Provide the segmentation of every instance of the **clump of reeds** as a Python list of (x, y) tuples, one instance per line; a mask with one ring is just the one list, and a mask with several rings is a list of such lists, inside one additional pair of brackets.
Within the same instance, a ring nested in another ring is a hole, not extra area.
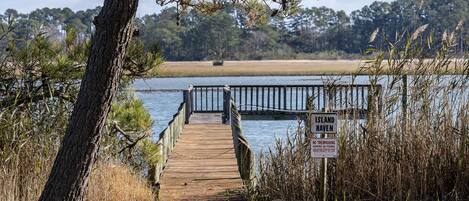
[(249, 196), (255, 200), (272, 200), (276, 199), (285, 200), (314, 200), (319, 193), (316, 170), (320, 166), (310, 156), (309, 146), (304, 136), (303, 128), (299, 125), (297, 131), (292, 135), (288, 135), (285, 142), (277, 140), (274, 147), (265, 154), (260, 154), (259, 160), (257, 184), (255, 188), (250, 189)]
[[(377, 100), (381, 93), (384, 107), (381, 112), (373, 102), (370, 105), (366, 122), (347, 118), (342, 122), (338, 136), (340, 146), (338, 158), (329, 160), (328, 167), (327, 200), (467, 200), (469, 195), (469, 61), (465, 58), (457, 58), (452, 56), (453, 39), (446, 38), (435, 46), (431, 36), (423, 38), (424, 28), (420, 28), (409, 37), (403, 37), (389, 46), (388, 51), (376, 51), (378, 56), (374, 61), (367, 62), (363, 69), (370, 74), (369, 78), (372, 85), (383, 84), (382, 90), (379, 94), (373, 89), (369, 92), (370, 100)], [(322, 200), (321, 186), (320, 160), (309, 158), (308, 140), (303, 139), (304, 132), (298, 132), (295, 137), (291, 137), (285, 142), (280, 142), (259, 160), (258, 186), (250, 192), (252, 200)]]

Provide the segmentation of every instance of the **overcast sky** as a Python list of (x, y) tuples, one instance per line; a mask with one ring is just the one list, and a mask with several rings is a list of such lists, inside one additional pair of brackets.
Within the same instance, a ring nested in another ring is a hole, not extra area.
[[(6, 9), (11, 8), (18, 10), (22, 13), (26, 13), (36, 9), (45, 7), (54, 8), (59, 8), (68, 7), (74, 10), (82, 10), (102, 5), (103, 0), (1, 0), (0, 8), (0, 12), (3, 13)], [(372, 3), (372, 2), (376, 0), (303, 0), (303, 4), (305, 7), (318, 6), (326, 6), (338, 10), (344, 10), (348, 13), (354, 10), (359, 9), (365, 5)], [(156, 5), (154, 0), (140, 0), (139, 10), (137, 15), (140, 17), (146, 14), (158, 12), (160, 9), (160, 7)], [(384, 0), (389, 1), (391, 0)]]

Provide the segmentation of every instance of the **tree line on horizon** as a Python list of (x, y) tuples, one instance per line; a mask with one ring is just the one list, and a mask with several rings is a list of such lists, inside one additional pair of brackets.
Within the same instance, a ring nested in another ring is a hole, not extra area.
[[(228, 6), (220, 11), (207, 15), (195, 10), (179, 13), (176, 7), (165, 8), (159, 14), (150, 14), (136, 19), (139, 29), (139, 38), (147, 51), (161, 52), (165, 59), (171, 61), (224, 59), (231, 60), (292, 59), (338, 59), (357, 58), (364, 54), (369, 47), (370, 36), (374, 33), (378, 44), (399, 40), (396, 36), (401, 36), (427, 24), (436, 41), (441, 39), (447, 30), (453, 29), (459, 25), (462, 30), (458, 36), (457, 50), (463, 52), (467, 51), (469, 35), (467, 31), (468, 25), (465, 21), (469, 19), (469, 3), (464, 0), (438, 0), (426, 1), (398, 0), (390, 3), (377, 1), (349, 14), (325, 7), (298, 8), (295, 14), (287, 16), (273, 16), (263, 22), (253, 24), (247, 19), (248, 13), (240, 9)], [(28, 14), (22, 14), (13, 9), (9, 9), (1, 16), (3, 27), (14, 19), (15, 28), (12, 36), (19, 39), (30, 39), (40, 34), (46, 34), (51, 40), (59, 40), (65, 36), (65, 31), (68, 26), (76, 29), (82, 39), (90, 38), (94, 30), (93, 19), (99, 12), (101, 8), (97, 8), (75, 12), (68, 8), (48, 8), (38, 9)]]

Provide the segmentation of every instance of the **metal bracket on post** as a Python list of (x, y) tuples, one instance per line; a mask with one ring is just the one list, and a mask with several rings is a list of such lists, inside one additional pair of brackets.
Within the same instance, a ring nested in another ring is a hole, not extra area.
[(229, 124), (230, 120), (231, 108), (231, 92), (230, 87), (226, 85), (223, 90), (223, 106), (222, 123), (225, 124)]

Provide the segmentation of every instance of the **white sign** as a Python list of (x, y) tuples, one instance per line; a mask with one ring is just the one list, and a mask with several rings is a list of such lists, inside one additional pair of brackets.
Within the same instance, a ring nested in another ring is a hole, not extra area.
[(311, 116), (311, 132), (317, 134), (332, 134), (337, 133), (337, 123), (338, 119), (336, 113), (313, 113)]
[(332, 139), (333, 138), (329, 139), (323, 138), (321, 139), (311, 139), (311, 154), (313, 158), (336, 158), (338, 154), (338, 142), (336, 138)]

